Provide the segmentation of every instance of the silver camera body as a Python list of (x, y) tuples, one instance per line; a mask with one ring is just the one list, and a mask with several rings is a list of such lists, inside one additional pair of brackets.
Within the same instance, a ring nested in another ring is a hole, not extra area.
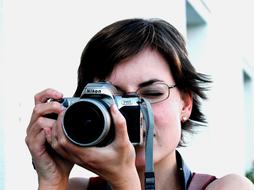
[(83, 147), (100, 146), (105, 146), (112, 142), (115, 136), (115, 127), (109, 109), (112, 104), (115, 104), (126, 120), (127, 128), (130, 141), (134, 145), (139, 145), (143, 144), (143, 139), (145, 124), (141, 108), (142, 99), (135, 95), (119, 96), (116, 88), (108, 82), (96, 82), (94, 83), (88, 83), (83, 90), (82, 95), (78, 98), (65, 98), (58, 100), (66, 109), (62, 122), (63, 131), (68, 139), (75, 144)]

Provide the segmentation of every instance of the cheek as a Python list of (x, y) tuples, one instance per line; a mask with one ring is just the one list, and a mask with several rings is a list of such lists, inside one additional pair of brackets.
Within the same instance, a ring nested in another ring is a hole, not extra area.
[[(159, 162), (166, 157), (172, 152), (174, 151), (179, 143), (181, 135), (181, 131), (180, 114), (178, 107), (179, 107), (177, 103), (171, 104), (166, 101), (160, 103), (154, 104), (152, 106), (154, 117), (154, 131), (155, 135), (154, 140), (154, 162), (157, 163)], [(136, 166), (144, 166), (145, 164), (145, 154), (144, 149), (136, 149), (136, 155), (137, 153), (136, 162)]]
[(166, 102), (162, 102), (161, 104), (153, 105), (154, 118), (155, 126), (155, 134), (158, 138), (158, 140), (162, 142), (165, 141), (168, 143), (178, 144), (179, 139), (180, 141), (181, 131), (181, 125), (180, 118), (181, 112), (179, 108), (178, 110), (178, 106), (174, 105), (166, 104)]
[(167, 104), (167, 102), (161, 102), (163, 103), (155, 104), (152, 106), (153, 110), (155, 123), (160, 124), (165, 124), (162, 126), (165, 126), (167, 124), (171, 125), (180, 124), (180, 121), (181, 111), (179, 107), (179, 106), (172, 104)]

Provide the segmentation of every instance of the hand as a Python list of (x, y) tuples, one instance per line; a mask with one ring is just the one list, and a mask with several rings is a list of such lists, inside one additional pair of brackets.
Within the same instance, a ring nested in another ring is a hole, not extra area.
[(64, 159), (53, 150), (48, 144), (47, 139), (51, 138), (52, 129), (56, 127), (57, 121), (43, 116), (47, 114), (52, 113), (60, 114), (64, 110), (62, 106), (57, 102), (47, 102), (48, 98), (58, 99), (62, 98), (62, 94), (52, 89), (47, 89), (35, 95), (35, 106), (31, 117), (30, 122), (27, 128), (27, 135), (25, 140), (31, 154), (38, 176), (39, 181), (40, 189), (63, 189), (64, 186), (67, 185), (69, 174), (73, 166), (71, 162)]
[[(76, 146), (67, 140), (60, 125), (56, 125), (58, 126), (52, 130), (52, 139), (50, 143), (54, 150), (55, 150), (61, 155), (69, 159), (73, 162), (101, 176), (110, 183), (113, 189), (141, 189), (139, 178), (135, 165), (135, 151), (133, 146), (129, 140), (126, 123), (125, 119), (116, 107), (115, 105), (111, 107), (111, 113), (115, 127), (115, 137), (114, 141), (110, 144), (104, 147), (88, 147), (88, 148)], [(64, 116), (62, 112), (59, 116), (60, 117)]]

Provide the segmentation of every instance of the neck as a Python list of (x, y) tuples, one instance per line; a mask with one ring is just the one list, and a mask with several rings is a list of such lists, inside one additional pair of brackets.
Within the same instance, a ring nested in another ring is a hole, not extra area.
[[(179, 176), (177, 172), (177, 165), (175, 152), (173, 152), (165, 158), (156, 163), (155, 162), (154, 169), (155, 177), (156, 189), (164, 190), (168, 190), (170, 186), (170, 189), (179, 190), (181, 189), (181, 186)], [(145, 172), (144, 168), (140, 169), (139, 167), (138, 169), (139, 177), (141, 182), (142, 188), (144, 190), (144, 172)]]

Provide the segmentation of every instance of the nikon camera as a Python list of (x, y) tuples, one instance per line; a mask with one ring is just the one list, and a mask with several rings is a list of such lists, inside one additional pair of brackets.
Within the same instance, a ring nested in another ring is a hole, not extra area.
[(115, 104), (125, 118), (126, 120), (129, 139), (133, 145), (141, 145), (143, 142), (143, 137), (145, 124), (141, 110), (141, 105), (142, 99), (135, 95), (128, 95), (122, 96), (118, 95), (117, 90), (114, 86), (106, 82), (97, 82), (95, 83), (88, 83), (83, 90), (82, 95), (78, 98), (63, 98), (59, 100), (53, 100), (60, 102), (63, 106), (67, 108), (63, 117), (62, 124), (63, 130), (67, 138), (74, 144), (85, 147), (98, 146), (105, 146), (113, 141), (115, 135), (114, 126), (109, 109), (112, 104)]

